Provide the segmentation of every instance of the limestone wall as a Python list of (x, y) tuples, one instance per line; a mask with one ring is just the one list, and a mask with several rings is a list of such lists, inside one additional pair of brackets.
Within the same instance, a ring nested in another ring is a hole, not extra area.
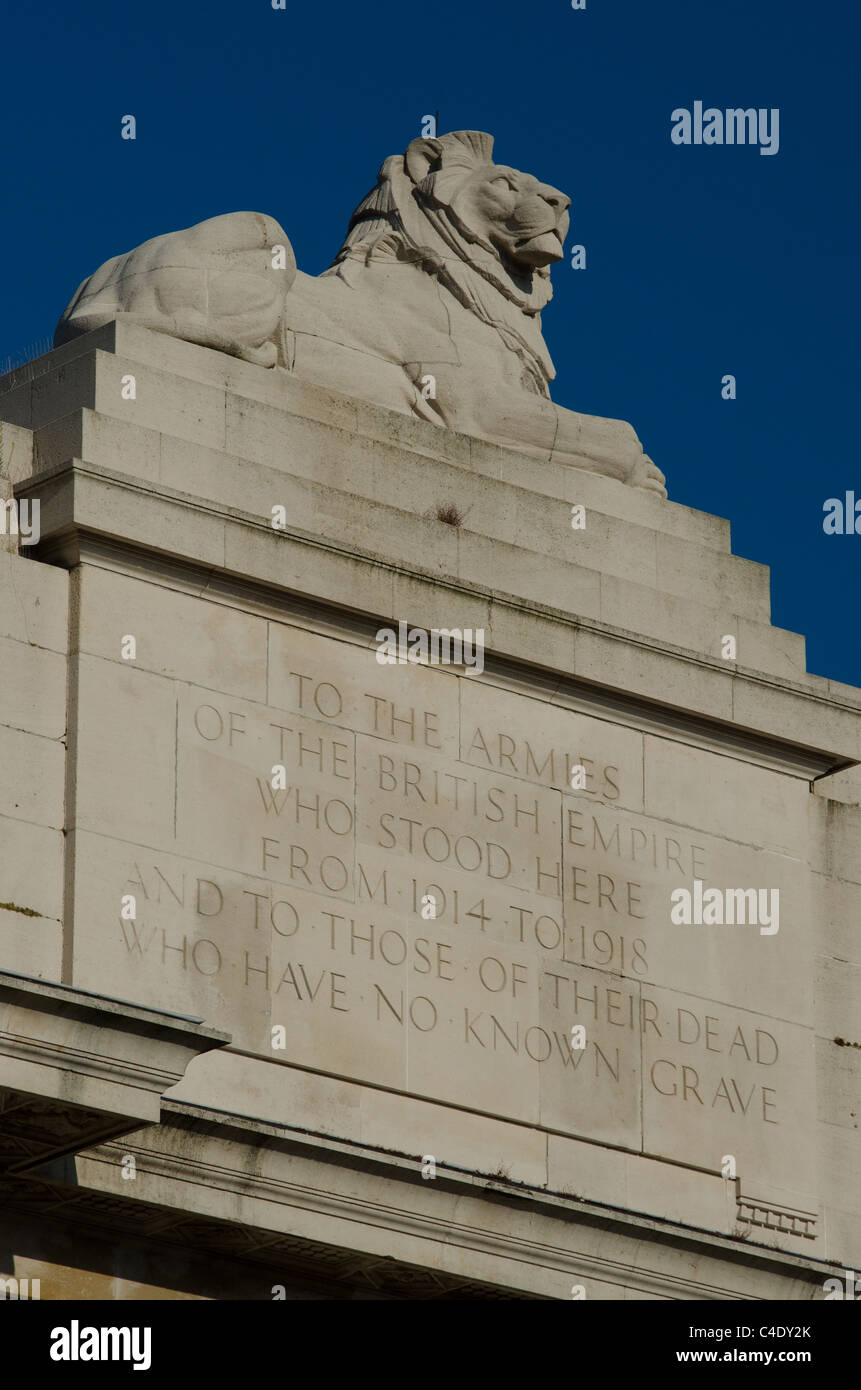
[[(805, 674), (803, 638), (770, 627), (768, 570), (732, 555), (727, 523), (597, 477), (444, 431), (140, 329), (109, 325), (0, 382), (16, 495), (41, 500), (41, 541), (33, 554), (0, 552), (0, 747), (3, 757), (0, 911), (0, 968), (204, 1020), (233, 1038), (191, 1064), (156, 1129), (140, 1131), (141, 1177), (131, 1194), (117, 1169), (132, 1140), (76, 1159), (82, 1187), (176, 1207), (176, 1116), (226, 1117), (247, 1136), (307, 1135), (302, 1177), (273, 1151), (259, 1179), (318, 1190), (337, 1151), (354, 1201), (380, 1203), (377, 1224), (400, 1259), (559, 1298), (580, 1270), (592, 1296), (819, 1296), (828, 1263), (861, 1264), (858, 1111), (858, 780), (834, 769), (861, 761), (861, 692)], [(669, 894), (692, 883), (780, 890), (780, 930), (672, 924)], [(483, 629), (486, 669), (378, 664), (376, 631), (400, 618), (419, 628)], [(538, 1205), (501, 1225), (537, 1242), (529, 1273), (512, 1274), (511, 1251), (479, 1255), (486, 1189)], [(312, 1206), (317, 1218), (254, 1210), (254, 1223), (373, 1251), (375, 1226)], [(446, 1183), (470, 1183), (470, 1220), (446, 1251), (415, 1231), (449, 1216)], [(591, 1235), (598, 1212), (625, 1222), (603, 1267)], [(695, 1241), (702, 1286), (678, 1286), (681, 1235)], [(384, 1179), (351, 1176), (359, 1153), (394, 1166)], [(571, 529), (572, 505), (586, 505), (586, 530)], [(721, 658), (724, 635), (737, 637), (737, 661)], [(464, 516), (459, 527), (435, 518), (449, 504)], [(272, 528), (272, 507), (286, 508), (286, 531)], [(244, 1221), (263, 1189), (248, 1187)]]

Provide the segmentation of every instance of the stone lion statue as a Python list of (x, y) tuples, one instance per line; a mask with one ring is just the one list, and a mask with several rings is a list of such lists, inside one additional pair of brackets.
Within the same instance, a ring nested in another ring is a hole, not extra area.
[(548, 267), (560, 259), (569, 221), (569, 197), (532, 176), (493, 162), (493, 138), (482, 132), (460, 131), (412, 141), (403, 155), (385, 159), (375, 187), (354, 211), (345, 240), (331, 267), (317, 278), (298, 272), (288, 238), (274, 218), (251, 212), (230, 213), (155, 239), (108, 262), (82, 284), (58, 323), (55, 346), (118, 317), (401, 412), (535, 456), (597, 472), (666, 497), (663, 475), (645, 454), (630, 424), (579, 414), (552, 403), (548, 389), (556, 374), (541, 332), (541, 312), (552, 294)]

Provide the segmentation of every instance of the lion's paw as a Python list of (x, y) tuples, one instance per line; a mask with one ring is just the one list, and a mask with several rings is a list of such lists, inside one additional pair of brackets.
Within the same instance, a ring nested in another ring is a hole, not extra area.
[(240, 346), (235, 353), (242, 360), (269, 368), (273, 367), (277, 364), (278, 356), (277, 346), (272, 342), (267, 342), (258, 347)]
[(661, 471), (647, 455), (643, 454), (637, 461), (628, 480), (629, 485), (645, 489), (656, 493), (666, 500), (667, 495), (665, 475)]

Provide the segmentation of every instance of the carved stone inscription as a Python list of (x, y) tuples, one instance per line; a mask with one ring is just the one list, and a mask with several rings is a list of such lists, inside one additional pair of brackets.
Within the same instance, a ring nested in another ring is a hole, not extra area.
[[(87, 986), (109, 952), (116, 994), (201, 1016), (233, 1033), (234, 1045), (270, 1060), (348, 1077), (718, 1171), (728, 1152), (763, 1184), (797, 1192), (812, 1128), (805, 1110), (812, 1051), (804, 933), (807, 881), (800, 844), (793, 855), (759, 848), (751, 778), (763, 779), (793, 812), (805, 790), (791, 779), (684, 746), (684, 793), (677, 824), (662, 814), (676, 744), (439, 668), (380, 667), (367, 649), (273, 624), (267, 705), (176, 683), (174, 833), (146, 846), (81, 832), (77, 849), (78, 910), (111, 924), (103, 937), (78, 933), (75, 982)], [(670, 893), (697, 880), (709, 885), (780, 889), (780, 932), (765, 938), (752, 926), (676, 926), (670, 920)], [(723, 820), (730, 814), (735, 836), (713, 834), (710, 796), (719, 762)], [(648, 785), (649, 743), (662, 742), (660, 797)], [(690, 802), (691, 753), (699, 760), (703, 796)], [(119, 917), (120, 900), (134, 897), (134, 917)]]

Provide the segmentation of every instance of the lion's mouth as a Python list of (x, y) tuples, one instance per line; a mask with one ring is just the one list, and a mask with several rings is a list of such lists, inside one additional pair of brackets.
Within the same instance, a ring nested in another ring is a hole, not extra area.
[(530, 229), (518, 238), (515, 244), (518, 247), (531, 241), (539, 238), (550, 237), (554, 237), (561, 243), (558, 227), (552, 225), (542, 228)]
[(556, 226), (539, 232), (531, 232), (518, 238), (511, 251), (517, 260), (533, 266), (543, 266), (562, 258), (562, 240)]

